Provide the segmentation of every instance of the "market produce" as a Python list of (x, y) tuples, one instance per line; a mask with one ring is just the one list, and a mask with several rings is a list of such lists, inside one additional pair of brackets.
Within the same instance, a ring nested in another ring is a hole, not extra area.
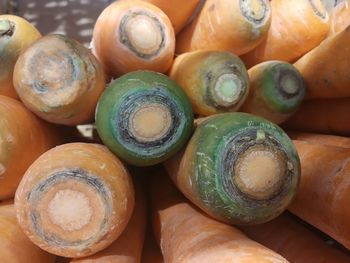
[(339, 3), (332, 11), (330, 15), (331, 22), (329, 35), (332, 35), (339, 32), (343, 31), (346, 27), (350, 25), (350, 0), (343, 0), (345, 1)]
[(287, 133), (290, 138), (294, 140), (316, 143), (321, 145), (338, 146), (336, 147), (350, 148), (350, 139), (349, 137), (345, 137), (332, 135), (323, 134), (309, 133), (304, 132), (288, 131)]
[(142, 263), (164, 263), (164, 261), (163, 256), (157, 243), (156, 243), (154, 235), (152, 226), (150, 225), (146, 233), (146, 238), (144, 244), (142, 256)]

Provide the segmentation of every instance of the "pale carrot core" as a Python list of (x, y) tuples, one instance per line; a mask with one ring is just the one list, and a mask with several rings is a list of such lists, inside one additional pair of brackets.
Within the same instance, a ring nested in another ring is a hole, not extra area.
[(125, 27), (126, 32), (129, 40), (131, 44), (135, 49), (138, 52), (146, 55), (150, 55), (156, 52), (160, 47), (162, 40), (162, 34), (159, 27), (154, 20), (146, 15), (141, 14), (131, 18), (130, 18)]
[(298, 93), (300, 87), (299, 83), (300, 83), (299, 81), (294, 74), (287, 74), (283, 76), (280, 81), (280, 86), (283, 91), (288, 94), (291, 95)]
[(235, 105), (240, 99), (241, 93), (242, 95), (242, 90), (243, 86), (241, 80), (234, 74), (222, 74), (217, 80), (214, 87), (214, 94), (213, 98), (216, 104), (220, 105), (218, 106), (229, 107)]
[(130, 117), (129, 124), (129, 128), (132, 133), (139, 141), (148, 142), (157, 140), (163, 137), (169, 130), (171, 126), (172, 122), (171, 114), (168, 108), (162, 104), (154, 103), (150, 103), (142, 105), (134, 111)]
[(11, 28), (11, 26), (8, 20), (0, 20), (0, 35), (2, 35), (9, 31)]
[(265, 148), (262, 146), (253, 146), (241, 155), (234, 169), (234, 177), (235, 183), (240, 190), (241, 191), (251, 197), (258, 200), (265, 200), (271, 198), (282, 186), (286, 170), (284, 160), (278, 150), (274, 151), (273, 149)]
[(257, 24), (262, 23), (260, 22), (264, 21), (267, 16), (268, 4), (267, 6), (266, 0), (241, 0), (240, 3), (241, 8), (244, 15), (248, 20)]
[(320, 1), (322, 0), (309, 0), (310, 3), (315, 13), (319, 16), (323, 18), (327, 18), (326, 17), (327, 12), (322, 2)]

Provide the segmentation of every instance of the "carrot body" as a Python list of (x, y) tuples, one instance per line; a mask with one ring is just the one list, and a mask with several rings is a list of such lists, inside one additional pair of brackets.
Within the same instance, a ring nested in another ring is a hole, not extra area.
[(288, 120), (282, 125), (286, 128), (293, 130), (310, 132), (330, 134), (348, 136), (350, 135), (350, 122), (348, 121), (348, 117), (350, 114), (350, 99), (345, 98), (343, 99), (335, 99), (315, 100), (305, 101), (301, 106), (297, 112)]
[(242, 61), (236, 56), (228, 52), (218, 51), (193, 51), (181, 55), (176, 58), (170, 71), (169, 76), (177, 82), (181, 86), (188, 96), (190, 100), (195, 113), (204, 116), (211, 115), (228, 111), (237, 111), (247, 97), (249, 86), (249, 81), (246, 69)]
[(332, 11), (330, 14), (331, 22), (330, 30), (329, 35), (332, 35), (336, 33), (340, 32), (350, 25), (350, 2), (349, 0), (345, 0), (337, 5)]
[(55, 256), (48, 253), (42, 250), (36, 246), (25, 236), (17, 222), (15, 210), (13, 204), (6, 203), (4, 204), (0, 204), (0, 240), (1, 244), (0, 249), (1, 261), (4, 262), (19, 263), (28, 262), (28, 260), (33, 263), (55, 263)]
[(346, 148), (350, 148), (350, 138), (348, 137), (336, 136), (332, 135), (320, 134), (311, 133), (295, 132), (288, 131), (287, 133), (291, 139), (301, 141), (309, 142), (324, 145), (334, 146)]
[(132, 182), (128, 173), (124, 166), (106, 147), (95, 144), (71, 143), (54, 148), (41, 156), (33, 163), (24, 176), (16, 192), (15, 203), (18, 221), (24, 232), (36, 245), (49, 252), (66, 257), (83, 257), (96, 253), (105, 248), (117, 239), (126, 227), (132, 213), (134, 202), (134, 194)]
[(271, 25), (266, 38), (258, 47), (241, 57), (247, 66), (249, 68), (259, 63), (270, 60), (280, 60), (289, 62), (293, 62), (318, 45), (327, 35), (330, 23), (328, 14), (320, 0), (271, 0), (272, 18)]
[(325, 263), (329, 262), (336, 263), (345, 263), (350, 262), (350, 257), (338, 250), (325, 243), (322, 239), (299, 223), (295, 221), (288, 215), (284, 214), (279, 217), (267, 223), (260, 225), (242, 227), (243, 232), (246, 233), (249, 237), (263, 245), (277, 252), (291, 262), (296, 263)]
[(172, 263), (201, 263), (205, 262), (226, 263), (230, 263), (283, 262), (287, 262), (283, 257), (246, 237), (243, 233), (231, 226), (216, 221), (204, 215), (196, 209), (187, 201), (181, 196), (166, 177), (166, 173), (152, 179), (151, 197), (152, 195), (153, 223), (157, 240), (161, 247), (165, 262)]
[(207, 0), (195, 19), (177, 36), (176, 49), (177, 54), (201, 49), (212, 50), (222, 50), (231, 52), (238, 56), (248, 52), (253, 49), (262, 42), (267, 33), (270, 23), (271, 18), (270, 3), (266, 0), (235, 1), (225, 0)]
[(38, 118), (28, 110), (17, 100), (4, 96), (0, 96), (0, 171), (0, 200), (8, 199), (14, 196), (17, 187), (23, 175), (27, 169), (40, 155), (61, 142), (58, 132), (51, 126)]
[(99, 59), (103, 65), (106, 72), (113, 76), (118, 76), (128, 72), (142, 69), (163, 72), (169, 69), (173, 60), (175, 45), (175, 36), (173, 28), (169, 19), (163, 11), (156, 6), (146, 2), (138, 0), (125, 1), (121, 0), (111, 4), (101, 14), (97, 20), (93, 34), (93, 42), (95, 54)]
[(350, 149), (308, 142), (298, 141), (294, 141), (300, 157), (302, 174), (300, 188), (294, 201), (289, 208), (294, 214), (326, 233), (349, 249), (350, 247), (350, 210), (346, 209), (350, 199), (350, 179), (349, 174), (350, 168), (349, 163)]
[(159, 7), (169, 18), (174, 28), (174, 30), (176, 34), (181, 31), (186, 24), (189, 20), (197, 6), (200, 2), (200, 0), (179, 0), (175, 1), (161, 0), (144, 0), (152, 4)]
[(9, 97), (17, 98), (17, 95), (13, 86), (13, 71), (17, 60), (21, 52), (26, 48), (33, 42), (41, 37), (40, 32), (32, 25), (23, 18), (12, 15), (0, 15), (0, 55), (1, 59), (0, 74), (0, 95), (11, 96)]

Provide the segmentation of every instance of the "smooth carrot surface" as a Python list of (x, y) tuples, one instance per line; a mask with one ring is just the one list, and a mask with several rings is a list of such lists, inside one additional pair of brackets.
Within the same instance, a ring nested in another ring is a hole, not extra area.
[(293, 62), (318, 45), (328, 34), (330, 23), (329, 17), (327, 11), (320, 0), (274, 0), (270, 2), (271, 4), (272, 14), (271, 25), (268, 31), (267, 38), (255, 49), (241, 57), (248, 68), (265, 61), (272, 60), (280, 60), (288, 62)]
[(270, 3), (266, 0), (239, 0), (235, 1), (227, 0), (207, 0), (196, 17), (181, 33), (177, 35), (176, 49), (176, 53), (180, 54), (186, 52), (203, 49), (208, 50), (220, 50), (232, 52), (236, 55), (241, 55), (250, 51), (260, 44), (266, 36), (270, 24), (271, 16)]

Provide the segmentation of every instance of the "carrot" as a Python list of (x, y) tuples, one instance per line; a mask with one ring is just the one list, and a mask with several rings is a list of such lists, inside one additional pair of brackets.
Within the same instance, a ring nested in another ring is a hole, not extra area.
[(297, 109), (300, 105), (305, 95), (305, 87), (303, 79), (299, 72), (290, 63), (279, 61), (267, 61), (259, 64), (253, 67), (248, 71), (250, 83), (250, 89), (248, 97), (240, 109), (242, 111), (263, 117), (277, 124), (280, 124), (290, 117)]
[(48, 253), (42, 250), (33, 244), (24, 234), (18, 224), (16, 218), (15, 210), (12, 201), (10, 202), (0, 203), (0, 226), (1, 224), (0, 233), (0, 253), (2, 262), (17, 263), (29, 262), (34, 263), (55, 263), (55, 256)]
[(328, 14), (320, 0), (271, 0), (272, 18), (271, 25), (266, 38), (258, 47), (241, 57), (247, 66), (249, 68), (259, 63), (270, 60), (280, 60), (288, 62), (293, 62), (318, 45), (326, 37), (329, 30), (330, 23)]
[(109, 247), (95, 254), (85, 258), (78, 259), (74, 259), (69, 262), (74, 263), (141, 263), (141, 257), (145, 234), (146, 226), (146, 207), (145, 198), (143, 193), (141, 187), (136, 184), (135, 199), (135, 207), (133, 213), (129, 222), (126, 228), (118, 239), (112, 243)]
[(179, 194), (177, 190), (172, 186), (170, 181), (166, 177), (165, 173), (160, 176), (152, 178), (151, 196), (152, 204), (153, 224), (157, 240), (161, 247), (165, 262), (170, 263), (203, 263), (207, 262), (214, 263), (241, 263), (288, 262), (281, 256), (246, 237), (244, 234), (234, 227), (224, 224), (207, 217), (195, 208)]
[(0, 74), (0, 95), (3, 95), (15, 98), (17, 98), (17, 95), (13, 86), (13, 71), (17, 60), (19, 56), (21, 51), (28, 47), (34, 41), (41, 37), (40, 32), (36, 28), (23, 18), (17, 16), (11, 15), (0, 15), (0, 55), (1, 59)]
[(14, 197), (16, 189), (23, 175), (29, 166), (43, 153), (58, 144), (62, 142), (61, 136), (57, 133), (60, 131), (54, 129), (54, 127), (44, 122), (38, 118), (28, 110), (18, 101), (12, 98), (0, 95), (0, 182), (0, 201)]
[(134, 194), (132, 181), (123, 164), (105, 147), (97, 144), (72, 143), (56, 147), (39, 157), (30, 167), (25, 174), (16, 192), (15, 204), (18, 222), (27, 236), (37, 245), (48, 252), (65, 257), (82, 257), (94, 254), (108, 246), (118, 238), (125, 228), (131, 216), (134, 204)]
[(105, 78), (102, 68), (90, 51), (76, 41), (65, 36), (61, 35), (48, 35), (35, 42), (21, 54), (16, 64), (14, 71), (14, 86), (20, 98), (27, 107), (37, 115), (47, 121), (59, 124), (74, 125), (92, 121), (97, 101), (105, 86)]
[(184, 145), (192, 132), (193, 114), (190, 103), (186, 95), (176, 83), (163, 74), (147, 71), (138, 71), (129, 73), (115, 80), (103, 94), (98, 104), (96, 111), (96, 126), (99, 134), (102, 140), (107, 147), (125, 161), (136, 166), (147, 166), (156, 164), (161, 162), (173, 155)]
[(292, 200), (297, 189), (300, 173), (300, 164), (295, 148), (286, 134), (276, 125), (264, 119), (246, 113), (225, 113), (210, 117), (199, 124), (183, 154), (179, 154), (166, 163), (166, 167), (174, 182), (186, 197), (208, 214), (215, 218), (228, 223), (237, 224), (256, 224), (268, 221), (282, 213)]
[(344, 0), (346, 1), (340, 3), (334, 8), (330, 14), (330, 16), (331, 22), (329, 35), (332, 35), (342, 31), (348, 26), (350, 25), (350, 0)]
[(287, 121), (282, 126), (287, 129), (301, 131), (330, 134), (337, 135), (350, 136), (350, 122), (347, 120), (350, 113), (349, 103), (350, 105), (350, 98), (345, 98), (343, 99), (335, 99), (315, 100), (305, 101), (301, 106), (297, 112)]
[(347, 58), (350, 56), (350, 49), (344, 47), (350, 44), (350, 24), (346, 29), (328, 38), (317, 47), (298, 60), (294, 65), (301, 73), (307, 86), (307, 90), (306, 99), (312, 99), (341, 98), (350, 96), (350, 92), (348, 88), (350, 84), (350, 80), (347, 73), (350, 71), (350, 62)]
[(296, 263), (324, 263), (328, 262), (337, 263), (345, 263), (350, 262), (350, 257), (338, 250), (326, 244), (321, 238), (286, 214), (284, 214), (279, 217), (267, 223), (256, 226), (250, 226), (242, 227), (242, 231), (248, 235), (249, 237), (263, 245), (277, 252), (291, 262)]
[(350, 247), (350, 211), (346, 208), (350, 199), (350, 192), (349, 173), (350, 169), (349, 162), (350, 149), (347, 148), (325, 145), (318, 143), (299, 141), (293, 141), (297, 148), (301, 161), (301, 166), (302, 176), (299, 190), (294, 201), (289, 208), (290, 211), (307, 222), (311, 224), (327, 234), (342, 244), (349, 249)]
[(142, 258), (142, 263), (164, 263), (163, 255), (162, 255), (159, 247), (152, 232), (152, 227), (151, 224), (148, 228), (146, 233), (146, 237), (143, 249)]
[(161, 0), (144, 0), (147, 2), (159, 7), (169, 18), (173, 26), (174, 30), (176, 34), (181, 31), (186, 24), (200, 2), (200, 0), (179, 0), (175, 1)]
[(102, 63), (106, 72), (115, 77), (128, 72), (141, 69), (150, 70), (161, 72), (168, 70), (172, 63), (175, 49), (175, 37), (174, 30), (169, 19), (163, 11), (157, 7), (149, 3), (139, 0), (115, 1), (103, 11), (97, 20), (93, 33), (93, 42), (95, 54)]
[(204, 116), (211, 115), (227, 111), (237, 111), (247, 97), (249, 86), (249, 81), (247, 71), (242, 61), (236, 56), (228, 52), (218, 51), (193, 51), (181, 55), (176, 58), (170, 71), (169, 77), (175, 80), (184, 90), (188, 96), (194, 109), (194, 113)]
[(231, 52), (237, 55), (241, 55), (250, 51), (260, 44), (266, 36), (270, 25), (271, 13), (269, 1), (265, 0), (241, 0), (237, 1), (225, 0), (207, 0), (204, 4), (201, 10), (196, 17), (177, 37), (176, 48), (176, 52), (180, 54), (186, 52), (203, 49), (210, 50), (222, 50)]

